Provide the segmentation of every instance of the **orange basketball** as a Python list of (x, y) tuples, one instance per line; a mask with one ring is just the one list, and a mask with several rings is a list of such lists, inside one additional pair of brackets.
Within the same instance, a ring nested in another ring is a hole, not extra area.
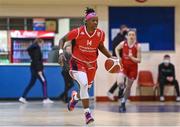
[(105, 62), (105, 68), (108, 72), (113, 73), (117, 73), (121, 71), (122, 71), (123, 68), (122, 68), (121, 64), (120, 64), (118, 59), (116, 58), (108, 58)]

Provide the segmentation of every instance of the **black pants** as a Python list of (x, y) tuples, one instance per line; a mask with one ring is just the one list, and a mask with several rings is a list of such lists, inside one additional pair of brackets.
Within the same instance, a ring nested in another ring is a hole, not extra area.
[(36, 80), (39, 79), (42, 85), (43, 97), (45, 100), (47, 97), (47, 83), (46, 78), (43, 72), (42, 71), (42, 75), (39, 75), (38, 72), (39, 71), (37, 71), (32, 68), (30, 69), (31, 71), (31, 78), (29, 83), (27, 87), (26, 87), (22, 97), (26, 98), (26, 97), (28, 93), (35, 84)]
[[(115, 90), (116, 90), (118, 86), (117, 81), (116, 81), (109, 90), (109, 92), (113, 94)], [(120, 87), (119, 88), (118, 97), (121, 98), (123, 94), (124, 91), (125, 90)], [(126, 77), (124, 80), (124, 85), (126, 81)]]
[(165, 79), (161, 79), (159, 82), (160, 88), (160, 96), (163, 96), (164, 94), (164, 87), (166, 84), (170, 84), (174, 85), (177, 95), (178, 96), (180, 96), (179, 85), (177, 80), (172, 80), (174, 81), (170, 82), (169, 81)]
[(116, 89), (117, 89), (118, 85), (117, 86), (117, 81), (116, 81), (109, 90), (109, 92), (113, 94)]
[(62, 99), (67, 102), (68, 100), (68, 92), (74, 85), (72, 77), (70, 76), (68, 71), (64, 70), (63, 69), (61, 73), (62, 75), (65, 83), (64, 92), (60, 95), (60, 99)]

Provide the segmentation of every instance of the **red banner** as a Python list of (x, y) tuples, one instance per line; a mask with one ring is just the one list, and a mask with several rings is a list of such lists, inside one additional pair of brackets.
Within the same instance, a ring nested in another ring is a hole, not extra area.
[(10, 34), (11, 38), (52, 38), (56, 35), (55, 34), (54, 32), (38, 31), (31, 31), (17, 30), (13, 30), (9, 32), (11, 33)]

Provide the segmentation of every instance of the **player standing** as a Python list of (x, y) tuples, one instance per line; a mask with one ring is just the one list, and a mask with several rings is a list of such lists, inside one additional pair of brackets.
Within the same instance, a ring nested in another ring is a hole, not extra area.
[[(122, 64), (124, 69), (123, 72), (124, 75), (127, 79), (127, 85), (124, 91), (123, 97), (121, 101), (120, 112), (126, 112), (126, 108), (125, 105), (126, 101), (130, 95), (130, 91), (133, 83), (137, 76), (138, 70), (138, 63), (142, 62), (141, 61), (141, 52), (140, 43), (139, 45), (136, 39), (136, 31), (132, 30), (129, 30), (127, 36), (127, 41), (124, 41), (117, 46), (116, 49), (116, 54), (117, 56), (120, 60)], [(118, 77), (117, 82), (119, 85), (124, 84), (123, 80), (121, 80), (122, 78), (122, 73), (119, 78)], [(119, 52), (122, 48), (122, 57), (120, 57)]]
[(95, 74), (97, 69), (97, 65), (98, 49), (107, 57), (111, 57), (111, 55), (107, 49), (105, 47), (103, 43), (105, 38), (105, 33), (101, 30), (97, 28), (98, 22), (98, 17), (93, 9), (87, 7), (86, 12), (85, 21), (85, 25), (78, 28), (74, 29), (71, 31), (61, 39), (60, 38), (59, 44), (60, 48), (59, 53), (60, 65), (64, 58), (62, 49), (65, 42), (68, 41), (75, 39), (75, 43), (72, 44), (72, 58), (70, 61), (70, 73), (74, 79), (78, 82), (79, 86), (79, 94), (75, 91), (72, 92), (72, 96), (70, 101), (68, 104), (68, 111), (72, 111), (80, 98), (82, 101), (83, 106), (86, 120), (86, 124), (90, 124), (89, 123), (94, 121), (89, 108), (89, 99), (88, 88), (90, 88), (94, 79)]

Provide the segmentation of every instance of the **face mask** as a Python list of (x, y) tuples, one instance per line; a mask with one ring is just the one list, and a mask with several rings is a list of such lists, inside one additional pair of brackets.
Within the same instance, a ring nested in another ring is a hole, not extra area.
[(164, 59), (163, 63), (165, 64), (169, 64), (170, 62), (170, 60), (166, 59)]
[(124, 31), (123, 34), (123, 36), (126, 36), (127, 35), (127, 31)]

